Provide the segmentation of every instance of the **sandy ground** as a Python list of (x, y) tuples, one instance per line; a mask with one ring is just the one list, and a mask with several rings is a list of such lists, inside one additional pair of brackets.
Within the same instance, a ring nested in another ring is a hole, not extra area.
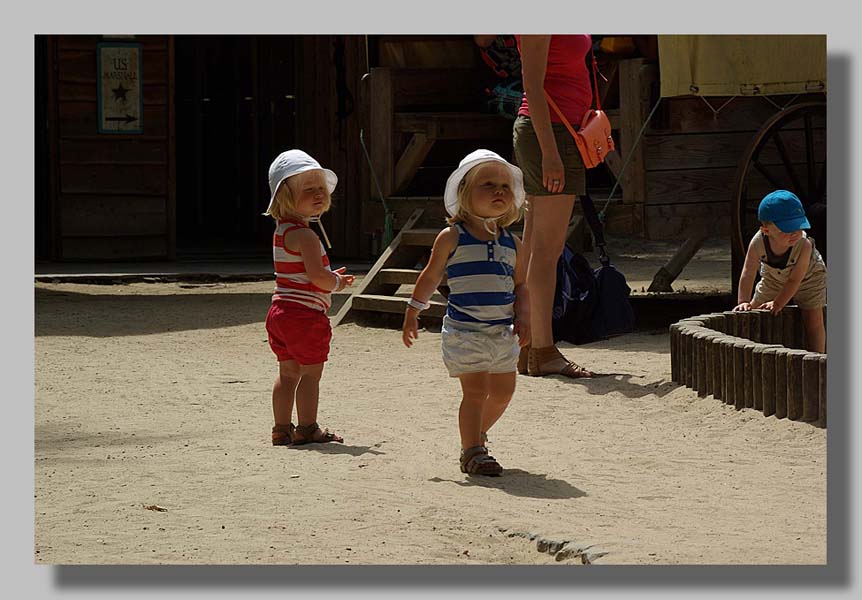
[[(343, 434), (347, 443), (288, 448), (270, 446), (270, 391), (276, 368), (263, 327), (271, 282), (224, 284), (139, 283), (126, 285), (35, 284), (35, 561), (50, 564), (182, 563), (221, 564), (548, 564), (581, 566), (584, 555), (595, 564), (826, 564), (826, 430), (734, 408), (671, 383), (667, 332), (644, 332), (566, 350), (572, 358), (606, 375), (591, 381), (520, 377), (513, 404), (491, 433), (489, 446), (507, 470), (502, 478), (473, 480), (458, 472), (458, 381), (448, 378), (440, 357), (438, 333), (423, 332), (412, 350), (403, 348), (397, 331), (347, 324), (335, 329), (330, 359), (321, 384), (321, 423)], [(536, 550), (543, 539), (588, 549), (563, 558)]]

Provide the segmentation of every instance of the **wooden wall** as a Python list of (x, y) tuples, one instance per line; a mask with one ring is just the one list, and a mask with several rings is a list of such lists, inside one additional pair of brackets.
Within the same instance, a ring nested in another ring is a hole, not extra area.
[(322, 220), (333, 246), (329, 253), (334, 258), (371, 258), (368, 237), (361, 229), (363, 205), (360, 194), (367, 168), (359, 139), (361, 102), (359, 96), (360, 80), (367, 70), (365, 36), (357, 35), (301, 35), (297, 45), (297, 146), (312, 155), (325, 167), (332, 169), (338, 176), (339, 182), (332, 199), (332, 207)]
[[(654, 239), (685, 239), (694, 227), (706, 227), (711, 235), (729, 238), (735, 175), (747, 146), (767, 120), (778, 112), (778, 108), (764, 97), (716, 97), (704, 98), (691, 96), (662, 99), (623, 176), (623, 200), (608, 209), (608, 231)], [(617, 149), (621, 161), (627, 157), (637, 132), (658, 99), (658, 66), (642, 59), (622, 61), (620, 72), (621, 143)], [(784, 136), (793, 163), (801, 164), (805, 161), (801, 130), (798, 137)], [(775, 96), (769, 98), (781, 107), (792, 102), (824, 99), (822, 93), (796, 96)], [(776, 149), (766, 148), (761, 161), (766, 165), (780, 165), (781, 161)], [(768, 193), (771, 189), (764, 179), (761, 188), (750, 190), (750, 195)], [(825, 123), (816, 123), (818, 140), (825, 138)]]
[(168, 36), (138, 36), (133, 40), (142, 44), (143, 134), (98, 134), (98, 123), (96, 44), (102, 40), (97, 36), (50, 36), (48, 43), (48, 84), (50, 176), (53, 213), (52, 257), (61, 260), (115, 260), (153, 258), (173, 258), (175, 249), (174, 208), (173, 111), (172, 107), (173, 75), (172, 42)]

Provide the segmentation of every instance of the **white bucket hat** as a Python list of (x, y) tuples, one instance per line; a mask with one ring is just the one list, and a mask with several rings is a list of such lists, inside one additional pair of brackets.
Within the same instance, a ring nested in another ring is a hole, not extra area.
[(302, 150), (294, 149), (283, 152), (277, 156), (269, 168), (269, 183), (271, 194), (270, 202), (266, 212), (269, 213), (272, 208), (279, 185), (289, 177), (306, 171), (318, 169), (324, 172), (329, 193), (333, 192), (336, 187), (338, 179), (334, 172), (324, 168), (313, 158)]
[(525, 193), (523, 181), (523, 174), (520, 168), (511, 164), (494, 152), (486, 149), (478, 149), (468, 155), (460, 162), (458, 167), (447, 180), (444, 193), (444, 205), (449, 215), (453, 217), (458, 213), (458, 188), (465, 175), (474, 167), (484, 162), (495, 161), (506, 165), (512, 174), (513, 182), (513, 190), (515, 206), (519, 209), (525, 202)]

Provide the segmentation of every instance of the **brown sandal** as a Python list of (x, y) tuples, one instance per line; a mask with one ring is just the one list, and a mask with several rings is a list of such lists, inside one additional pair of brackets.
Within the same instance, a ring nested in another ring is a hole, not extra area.
[[(552, 374), (557, 374), (572, 378), (589, 378), (594, 376), (594, 373), (585, 368), (580, 366), (569, 360), (558, 350), (556, 346), (550, 346), (541, 348), (532, 348), (529, 353), (528, 364), (528, 373), (532, 376), (542, 376)], [(563, 359), (566, 364), (561, 368), (557, 370), (546, 370), (545, 365), (557, 359)]]
[(295, 427), (292, 422), (287, 425), (276, 424), (272, 429), (272, 446), (281, 446), (292, 445), (294, 438)]
[[(334, 442), (343, 443), (343, 438), (331, 432), (327, 429), (321, 429), (317, 422), (304, 426), (296, 426), (293, 437), (293, 445), (302, 445), (312, 443), (325, 443)], [(302, 437), (297, 439), (297, 434)]]
[(460, 458), (460, 472), (472, 475), (500, 476), (503, 470), (502, 466), (489, 453), (485, 446), (476, 446), (462, 450)]

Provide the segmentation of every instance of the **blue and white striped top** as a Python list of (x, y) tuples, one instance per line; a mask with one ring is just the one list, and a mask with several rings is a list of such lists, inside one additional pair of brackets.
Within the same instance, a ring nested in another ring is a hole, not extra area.
[(516, 246), (512, 234), (502, 227), (497, 240), (481, 241), (470, 234), (459, 222), (455, 226), (459, 234), (458, 246), (450, 255), (446, 267), (449, 289), (447, 316), (457, 321), (498, 325), (508, 325), (514, 322), (514, 275), (516, 260)]

